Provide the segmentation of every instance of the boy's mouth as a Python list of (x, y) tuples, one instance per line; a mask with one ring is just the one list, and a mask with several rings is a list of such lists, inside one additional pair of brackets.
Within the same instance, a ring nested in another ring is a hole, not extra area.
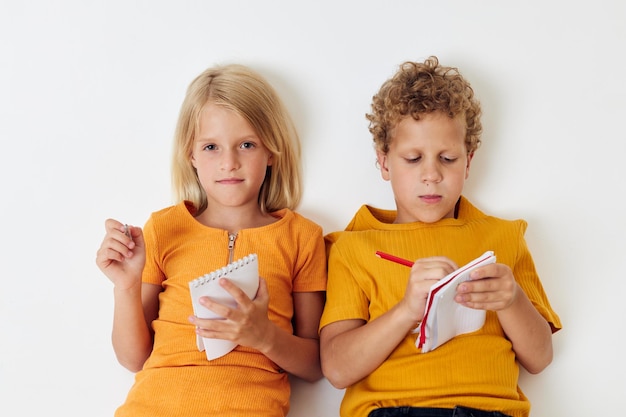
[(418, 198), (423, 201), (427, 203), (434, 203), (439, 202), (442, 198), (442, 196), (438, 195), (422, 195)]

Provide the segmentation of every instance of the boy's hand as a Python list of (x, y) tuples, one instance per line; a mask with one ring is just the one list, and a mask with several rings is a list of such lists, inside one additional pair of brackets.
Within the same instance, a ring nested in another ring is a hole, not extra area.
[(519, 288), (511, 270), (507, 265), (495, 263), (477, 269), (471, 272), (470, 276), (470, 280), (460, 284), (457, 288), (457, 293), (454, 301), (471, 308), (496, 311), (505, 309), (513, 303), (517, 295)]
[(406, 306), (414, 320), (418, 322), (423, 319), (424, 312), (427, 298), (430, 288), (433, 284), (458, 268), (454, 262), (446, 257), (438, 256), (434, 257), (422, 258), (416, 261), (411, 269), (409, 280), (404, 297), (400, 303)]

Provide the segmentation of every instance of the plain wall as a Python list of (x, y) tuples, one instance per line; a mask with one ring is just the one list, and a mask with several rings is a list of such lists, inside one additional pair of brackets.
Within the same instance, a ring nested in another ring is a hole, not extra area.
[[(626, 313), (624, 261), (626, 227), (622, 205), (626, 180), (624, 117), (626, 113), (625, 3), (620, 0), (580, 1), (311, 1), (14, 1), (0, 0), (0, 152), (2, 267), (0, 294), (0, 415), (111, 416), (133, 383), (133, 375), (116, 363), (110, 340), (113, 300), (111, 283), (95, 266), (95, 255), (104, 234), (104, 219), (111, 217), (142, 226), (151, 212), (171, 204), (169, 163), (173, 130), (186, 87), (207, 66), (238, 61), (256, 68), (275, 85), (290, 109), (302, 137), (306, 194), (299, 211), (322, 225), (326, 233), (343, 228), (362, 203), (393, 209), (392, 193), (377, 171), (365, 116), (372, 96), (402, 61), (437, 55), (443, 64), (457, 66), (470, 81), (483, 105), (484, 143), (475, 156), (465, 195), (483, 210), (499, 217), (528, 220), (527, 240), (551, 302), (565, 328), (554, 336), (555, 361), (539, 376), (522, 372), (520, 384), (532, 402), (532, 417), (608, 415), (622, 411), (626, 368), (622, 343)], [(313, 385), (295, 380), (291, 417), (337, 416), (342, 393), (323, 380)]]

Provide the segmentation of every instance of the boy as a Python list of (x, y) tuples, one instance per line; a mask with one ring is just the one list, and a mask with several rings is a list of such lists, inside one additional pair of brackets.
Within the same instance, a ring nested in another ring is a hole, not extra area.
[[(541, 372), (552, 360), (552, 334), (561, 328), (560, 319), (553, 311), (545, 294), (524, 239), (526, 224), (523, 220), (509, 221), (487, 216), (471, 204), (462, 194), (474, 153), (480, 144), (480, 106), (470, 85), (455, 68), (441, 66), (435, 56), (422, 63), (405, 62), (392, 78), (385, 82), (373, 100), (371, 113), (367, 115), (383, 179), (391, 183), (397, 210), (383, 210), (363, 205), (345, 230), (328, 235), (329, 255), (327, 301), (320, 325), (322, 370), (336, 388), (347, 388), (341, 406), (341, 417), (437, 416), (529, 416), (530, 404), (518, 385), (519, 363), (531, 373)], [(468, 307), (487, 311), (485, 325), (478, 331), (456, 337), (432, 351), (423, 354), (416, 346), (415, 330), (423, 318), (427, 294), (432, 284), (488, 250), (494, 251), (498, 262), (472, 272), (471, 280), (458, 286), (455, 301)], [(375, 257), (378, 250), (415, 261), (411, 269)]]

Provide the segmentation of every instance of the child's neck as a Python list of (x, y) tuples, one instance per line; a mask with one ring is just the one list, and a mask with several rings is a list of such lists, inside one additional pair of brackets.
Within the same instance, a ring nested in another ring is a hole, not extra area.
[(200, 215), (196, 216), (196, 220), (206, 226), (225, 230), (231, 233), (237, 233), (240, 229), (245, 229), (261, 227), (272, 223), (278, 219), (268, 214), (262, 213), (258, 204), (235, 207), (217, 207), (209, 205)]

